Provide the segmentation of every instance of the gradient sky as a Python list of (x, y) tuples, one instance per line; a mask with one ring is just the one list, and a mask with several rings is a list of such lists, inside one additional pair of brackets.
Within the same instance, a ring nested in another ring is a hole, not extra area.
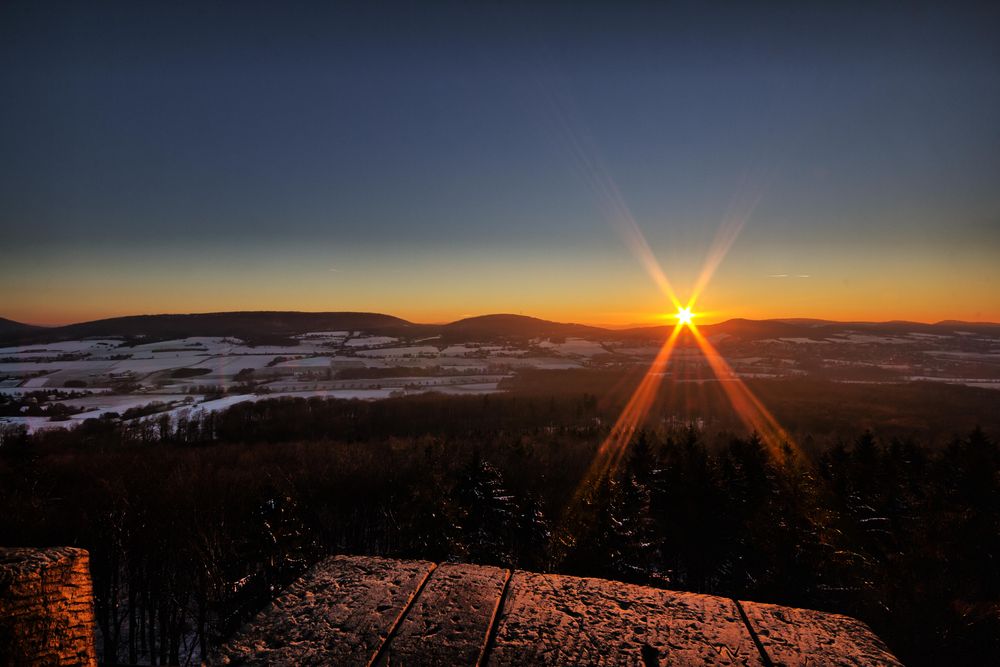
[(609, 214), (606, 186), (614, 187), (684, 299), (728, 210), (750, 211), (743, 228), (696, 307), (717, 320), (732, 317), (816, 317), (836, 319), (1000, 320), (1000, 11), (994, 8), (856, 4), (782, 3), (776, 8), (582, 4), (578, 6), (435, 5), (255, 3), (90, 3), (4, 2), (0, 12), (0, 316), (36, 323), (62, 323), (124, 314), (250, 309), (371, 310), (429, 322), (497, 311), (600, 324), (648, 323), (670, 309)]

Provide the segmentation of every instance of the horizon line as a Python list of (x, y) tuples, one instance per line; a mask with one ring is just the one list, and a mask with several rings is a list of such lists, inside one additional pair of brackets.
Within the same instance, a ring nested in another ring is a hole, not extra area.
[[(581, 321), (564, 321), (520, 313), (494, 312), (467, 316), (451, 320), (421, 322), (378, 311), (344, 310), (290, 310), (261, 309), (257, 310), (219, 310), (192, 312), (137, 313), (50, 324), (39, 324), (0, 316), (0, 318), (16, 324), (49, 329), (54, 329), (97, 322), (135, 317), (158, 317), (249, 314), (256, 313), (274, 313), (319, 315), (330, 314), (355, 314), (376, 315), (395, 318), (410, 324), (425, 326), (446, 326), (467, 320), (488, 317), (520, 317), (534, 319), (555, 324), (584, 326), (616, 331), (670, 327), (674, 324), (668, 321), (661, 323), (643, 323), (639, 322), (624, 324), (592, 323)], [(933, 321), (902, 319), (872, 320), (849, 319), (841, 320), (810, 316), (789, 316), (756, 318), (737, 316), (700, 323), (700, 326), (712, 326), (738, 320), (758, 322), (776, 322), (793, 323), (797, 321), (811, 321), (819, 323), (870, 325), (875, 324), (915, 324), (929, 326), (938, 326), (952, 323), (985, 326), (1000, 326), (1000, 322), (981, 320), (944, 319)]]

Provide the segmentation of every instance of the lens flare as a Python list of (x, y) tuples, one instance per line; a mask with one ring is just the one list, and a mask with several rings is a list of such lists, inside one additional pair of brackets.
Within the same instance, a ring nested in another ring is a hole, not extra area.
[(688, 327), (717, 380), (718, 380), (735, 412), (746, 428), (757, 435), (775, 461), (784, 462), (786, 448), (793, 450), (795, 446), (791, 437), (766, 407), (751, 391), (712, 344), (692, 323)]
[[(785, 449), (793, 445), (789, 436), (762, 403), (747, 387), (693, 322), (696, 315), (693, 308), (761, 199), (762, 189), (747, 181), (740, 196), (735, 198), (710, 246), (686, 303), (680, 300), (611, 176), (586, 133), (578, 130), (571, 110), (554, 103), (554, 110), (580, 172), (595, 194), (597, 202), (608, 220), (620, 233), (626, 245), (655, 284), (677, 311), (672, 315), (676, 323), (596, 453), (566, 509), (563, 522), (568, 542), (573, 541), (570, 526), (576, 513), (586, 504), (585, 495), (596, 482), (614, 476), (636, 432), (646, 420), (658, 396), (667, 367), (682, 332), (686, 330), (697, 345), (736, 413), (745, 425), (760, 437), (775, 460), (783, 461)], [(685, 362), (680, 370), (689, 374), (693, 367)]]
[(678, 323), (664, 343), (607, 436), (600, 446), (596, 455), (580, 488), (584, 489), (589, 483), (614, 470), (622, 460), (624, 453), (636, 431), (648, 413), (656, 397), (666, 371), (667, 366), (683, 327)]
[(678, 309), (682, 305), (642, 231), (631, 212), (617, 184), (606, 167), (596, 146), (575, 112), (570, 97), (559, 94), (557, 90), (550, 90), (551, 110), (559, 133), (563, 135), (579, 174), (594, 193), (598, 206), (610, 224), (617, 229), (626, 245), (663, 295)]
[(669, 362), (682, 331), (686, 329), (697, 345), (715, 378), (721, 385), (734, 411), (747, 428), (760, 437), (775, 461), (782, 461), (787, 450), (794, 445), (790, 437), (764, 405), (739, 378), (722, 356), (694, 324), (694, 306), (736, 239), (760, 198), (759, 188), (739, 198), (722, 223), (710, 248), (687, 303), (678, 300), (667, 278), (638, 225), (628, 212), (623, 200), (610, 178), (602, 169), (595, 169), (594, 181), (599, 183), (613, 205), (608, 207), (618, 215), (609, 216), (623, 232), (626, 243), (654, 281), (668, 297), (677, 310), (673, 315), (676, 324), (600, 447), (588, 471), (577, 490), (577, 495), (602, 475), (612, 475), (622, 460), (634, 434), (646, 419), (655, 401)]

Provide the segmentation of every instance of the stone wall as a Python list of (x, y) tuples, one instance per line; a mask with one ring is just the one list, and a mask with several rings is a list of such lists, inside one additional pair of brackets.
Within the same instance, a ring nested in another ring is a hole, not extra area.
[(664, 590), (597, 579), (538, 574), (471, 565), (338, 556), (322, 562), (282, 594), (216, 654), (213, 663), (232, 665), (356, 665), (360, 666), (485, 665), (625, 665), (643, 667), (670, 665), (836, 665), (900, 667), (898, 661), (864, 623), (844, 616), (712, 596)]
[[(718, 597), (651, 588), (598, 579), (539, 574), (473, 565), (337, 556), (321, 563), (289, 588), (213, 656), (213, 663), (232, 665), (276, 665), (413, 666), (625, 665), (643, 667), (670, 665), (836, 665), (900, 667), (898, 661), (864, 623), (845, 616)], [(0, 665), (96, 665), (92, 592), (86, 551), (69, 548), (0, 550)]]
[(96, 666), (93, 602), (88, 553), (80, 549), (63, 547), (43, 549), (15, 548), (0, 548), (0, 666), (61, 666), (77, 665)]

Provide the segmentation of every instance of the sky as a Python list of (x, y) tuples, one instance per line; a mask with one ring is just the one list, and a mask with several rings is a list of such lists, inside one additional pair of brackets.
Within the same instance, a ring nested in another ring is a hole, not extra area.
[[(674, 309), (635, 250), (645, 244), (683, 302), (689, 298), (708, 255), (720, 261), (693, 308), (708, 322), (735, 318), (810, 317), (845, 320), (1000, 321), (1000, 23), (996, 4), (840, 3), (709, 4), (599, 3), (66, 3), (7, 1), (0, 11), (0, 316), (44, 325), (131, 314), (241, 310), (376, 311), (428, 323), (498, 312), (613, 326), (657, 322)], [(721, 228), (733, 233), (727, 253), (711, 250)]]

